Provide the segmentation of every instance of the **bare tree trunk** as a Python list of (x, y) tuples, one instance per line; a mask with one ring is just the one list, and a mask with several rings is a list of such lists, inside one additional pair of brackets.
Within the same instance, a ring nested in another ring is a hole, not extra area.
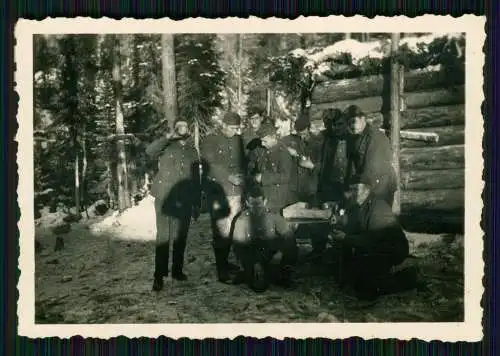
[(236, 36), (237, 56), (237, 66), (238, 64), (237, 73), (237, 100), (238, 104), (237, 111), (240, 116), (242, 116), (243, 112), (243, 103), (242, 80), (242, 71), (243, 53), (242, 38), (241, 34), (237, 34)]
[(115, 198), (113, 190), (113, 176), (111, 167), (111, 163), (107, 160), (106, 164), (107, 180), (108, 178), (107, 188), (108, 204), (110, 209), (113, 209), (115, 205)]
[(177, 101), (176, 78), (174, 42), (174, 34), (162, 34), (161, 38), (162, 54), (162, 78), (164, 97), (164, 113), (165, 117), (168, 121), (168, 126), (172, 133), (174, 125), (177, 116)]
[(86, 137), (86, 131), (84, 128), (82, 135), (82, 173), (81, 196), (81, 200), (83, 204), (83, 206), (85, 210), (86, 217), (89, 218), (88, 212), (87, 195), (87, 168), (88, 164), (87, 160)]
[(390, 89), (391, 97), (391, 138), (393, 157), (393, 165), (396, 175), (396, 183), (397, 191), (396, 189), (393, 205), (393, 212), (398, 215), (401, 213), (400, 194), (400, 128), (400, 70), (397, 58), (400, 37), (400, 33), (393, 33), (391, 37), (391, 76), (390, 80), (391, 85)]
[(76, 144), (75, 146), (75, 151), (74, 172), (74, 184), (75, 200), (75, 204), (76, 214), (79, 215), (80, 213), (81, 204), (80, 199), (80, 183), (79, 162), (79, 154), (78, 149)]
[[(125, 134), (123, 110), (122, 109), (122, 93), (121, 62), (120, 39), (117, 37), (114, 38), (113, 65), (113, 77), (115, 96), (115, 111), (116, 133), (117, 135), (121, 135)], [(118, 194), (118, 209), (121, 212), (131, 206), (130, 195), (128, 189), (128, 176), (125, 143), (124, 139), (120, 138), (116, 140), (117, 150), (117, 172)]]
[(351, 39), (351, 33), (345, 33), (345, 35), (344, 39)]

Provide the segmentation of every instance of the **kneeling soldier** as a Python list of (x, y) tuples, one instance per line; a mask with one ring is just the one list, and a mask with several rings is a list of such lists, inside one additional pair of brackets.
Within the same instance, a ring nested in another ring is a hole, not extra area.
[(343, 260), (342, 264), (344, 272), (341, 278), (341, 285), (347, 282), (355, 289), (360, 299), (374, 300), (381, 294), (387, 292), (391, 269), (400, 264), (409, 256), (409, 244), (404, 231), (400, 225), (389, 204), (384, 200), (376, 196), (365, 182), (358, 179), (355, 184), (351, 185), (346, 198), (347, 203), (346, 210), (342, 223), (346, 235), (341, 244), (343, 248)]
[(233, 234), (233, 249), (243, 269), (233, 280), (234, 285), (245, 282), (256, 292), (262, 292), (266, 290), (271, 282), (270, 265), (273, 258), (280, 251), (282, 255), (279, 267), (279, 277), (275, 282), (286, 287), (290, 287), (292, 267), (297, 262), (297, 246), (293, 230), (286, 220), (277, 213), (269, 210), (266, 206), (267, 201), (263, 195), (261, 188), (254, 188), (249, 194), (247, 202), (247, 209), (243, 211), (235, 218)]

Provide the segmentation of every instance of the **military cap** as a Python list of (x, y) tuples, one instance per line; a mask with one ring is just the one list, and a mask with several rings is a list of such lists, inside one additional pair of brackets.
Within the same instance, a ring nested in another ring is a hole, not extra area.
[(368, 186), (369, 188), (371, 183), (369, 180), (365, 175), (357, 175), (353, 177), (352, 178), (349, 183), (351, 185), (362, 184)]
[(241, 118), (237, 113), (233, 112), (229, 112), (224, 115), (223, 120), (222, 120), (224, 124), (232, 126), (239, 126), (241, 123)]
[(334, 124), (340, 121), (345, 118), (344, 117), (343, 113), (340, 109), (336, 108), (331, 108), (324, 110), (322, 115), (322, 119), (325, 125), (326, 126)]
[(307, 115), (305, 114), (301, 114), (294, 124), (294, 129), (298, 132), (304, 131), (305, 130), (310, 127), (310, 121)]
[(358, 105), (350, 105), (345, 111), (345, 117), (348, 119), (356, 117), (361, 117), (365, 116), (365, 114)]
[(257, 198), (264, 197), (264, 191), (261, 185), (253, 184), (251, 185), (250, 185), (247, 192), (247, 196), (251, 198)]
[(263, 137), (276, 134), (276, 129), (273, 124), (273, 123), (269, 121), (265, 121), (264, 124), (263, 122), (257, 133), (259, 137)]
[(176, 127), (183, 125), (189, 126), (188, 125), (187, 121), (182, 119), (178, 119), (174, 124), (174, 128), (178, 128)]

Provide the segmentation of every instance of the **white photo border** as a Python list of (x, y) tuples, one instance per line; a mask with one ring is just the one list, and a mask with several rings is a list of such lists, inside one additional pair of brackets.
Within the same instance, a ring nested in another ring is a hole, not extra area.
[[(413, 18), (403, 16), (387, 17), (378, 16), (372, 19), (359, 15), (351, 17), (338, 16), (318, 17), (302, 17), (292, 20), (275, 18), (261, 19), (256, 17), (215, 19), (192, 18), (176, 21), (168, 19), (142, 20), (125, 18), (120, 20), (106, 18), (96, 19), (79, 17), (73, 18), (48, 18), (41, 21), (20, 19), (15, 28), (16, 45), (15, 50), (15, 89), (19, 96), (19, 107), (17, 117), (19, 128), (15, 139), (18, 143), (17, 161), (19, 178), (18, 199), (21, 215), (18, 224), (20, 236), (20, 253), (18, 265), (21, 272), (18, 284), (18, 332), (20, 336), (69, 338), (76, 335), (105, 339), (118, 336), (135, 337), (160, 337), (201, 339), (208, 338), (234, 338), (240, 336), (263, 338), (319, 338), (340, 339), (352, 337), (409, 340), (415, 338), (426, 341), (439, 340), (447, 342), (466, 341), (480, 341), (483, 336), (482, 326), (483, 310), (481, 303), (484, 292), (483, 232), (480, 226), (483, 206), (482, 195), (484, 187), (482, 176), (484, 166), (483, 153), (483, 125), (481, 106), (484, 100), (483, 83), (483, 67), (486, 63), (483, 48), (486, 38), (485, 28), (486, 20), (485, 16), (465, 15), (456, 18), (451, 16), (425, 15)], [(465, 152), (466, 169), (465, 174), (465, 237), (464, 322), (442, 323), (321, 323), (197, 324), (35, 324), (34, 232), (33, 185), (33, 34), (133, 33), (246, 33), (250, 29), (255, 33), (374, 32), (466, 32), (466, 113)]]

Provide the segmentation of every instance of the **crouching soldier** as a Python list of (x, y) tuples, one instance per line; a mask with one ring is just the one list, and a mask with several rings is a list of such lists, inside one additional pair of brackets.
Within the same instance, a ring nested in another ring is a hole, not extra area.
[[(297, 260), (297, 246), (293, 230), (287, 221), (279, 214), (270, 210), (266, 206), (267, 201), (262, 192), (261, 188), (254, 187), (249, 193), (246, 205), (248, 207), (235, 218), (233, 233), (233, 250), (243, 269), (233, 280), (234, 285), (245, 282), (256, 292), (264, 292), (272, 281), (287, 288), (291, 286), (291, 271)], [(277, 275), (272, 274), (271, 263), (273, 258), (280, 251), (282, 255), (278, 268)]]
[(157, 139), (146, 148), (146, 152), (150, 158), (158, 158), (158, 172), (152, 183), (151, 193), (155, 197), (156, 235), (155, 264), (153, 290), (158, 291), (163, 288), (163, 277), (168, 276), (168, 269), (170, 246), (170, 241), (173, 240), (172, 277), (178, 280), (186, 280), (187, 276), (183, 272), (183, 264), (186, 241), (192, 214), (193, 199), (191, 184), (191, 163), (197, 160), (197, 153), (191, 141), (187, 121), (180, 120), (175, 123), (174, 133), (169, 133), (164, 137)]
[[(350, 284), (361, 299), (374, 300), (381, 294), (393, 292), (391, 285), (393, 276), (390, 272), (393, 267), (402, 263), (409, 255), (409, 244), (404, 232), (390, 206), (385, 200), (375, 195), (365, 181), (357, 179), (346, 194), (346, 209), (340, 223), (345, 231), (345, 237), (340, 242), (343, 250), (342, 261), (341, 285)], [(404, 282), (411, 282), (409, 279)]]

